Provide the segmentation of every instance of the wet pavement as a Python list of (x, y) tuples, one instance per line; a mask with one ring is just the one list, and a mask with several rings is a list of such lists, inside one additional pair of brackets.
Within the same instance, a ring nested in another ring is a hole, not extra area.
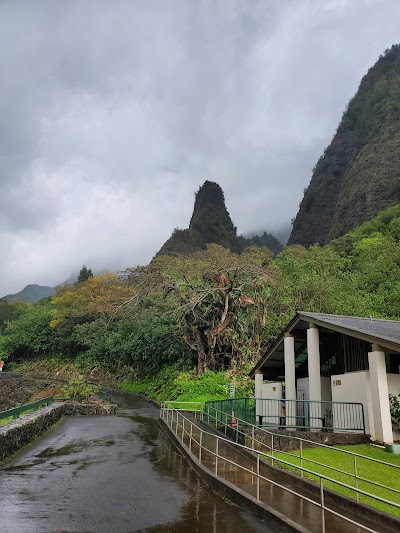
[(152, 533), (184, 533), (188, 532), (211, 533), (243, 533), (274, 532), (271, 527), (210, 491), (190, 468), (187, 462), (158, 427), (158, 410), (140, 399), (120, 394), (113, 398), (119, 406), (118, 416), (68, 417), (11, 458), (0, 463), (0, 492), (1, 498), (0, 533), (127, 533), (137, 531)]
[[(193, 414), (185, 413), (186, 419), (186, 426), (180, 419), (177, 426), (175, 418), (169, 416), (164, 419), (178, 437), (183, 437), (183, 442), (201, 462), (206, 467), (214, 474), (217, 470), (218, 476), (228, 481), (255, 498), (257, 497), (257, 477), (251, 473), (257, 471), (257, 462), (256, 457), (249, 454), (243, 454), (240, 448), (222, 438), (218, 439), (218, 460), (216, 469), (217, 438), (210, 426), (199, 421)], [(260, 462), (260, 469), (261, 475), (279, 484), (299, 493), (318, 504), (318, 506), (292, 493), (265, 480), (260, 480), (259, 497), (260, 501), (275, 509), (311, 532), (318, 533), (322, 531), (322, 512), (319, 506), (320, 501), (319, 497), (303, 488), (295, 487), (280, 474), (279, 469), (274, 473)], [(324, 518), (327, 532), (356, 533), (361, 533), (366, 530), (354, 525), (340, 517), (326, 511)], [(341, 514), (345, 513), (347, 517), (356, 522), (360, 522), (372, 530), (382, 533), (393, 532), (393, 529), (378, 525), (367, 519), (360, 513), (356, 513), (340, 508), (336, 504), (331, 504), (332, 509)], [(202, 441), (202, 452), (199, 454), (199, 445)], [(190, 420), (195, 424), (190, 429)]]

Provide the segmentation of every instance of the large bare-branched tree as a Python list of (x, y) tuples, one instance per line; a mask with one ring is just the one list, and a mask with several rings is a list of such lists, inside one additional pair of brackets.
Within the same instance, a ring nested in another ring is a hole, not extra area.
[(198, 374), (202, 374), (205, 370), (219, 368), (224, 364), (232, 363), (241, 365), (254, 360), (259, 356), (263, 341), (263, 327), (265, 323), (265, 311), (268, 292), (265, 281), (267, 274), (266, 265), (272, 257), (267, 249), (251, 248), (239, 256), (218, 245), (212, 244), (204, 251), (187, 256), (174, 255), (157, 257), (149, 266), (130, 269), (125, 272), (125, 277), (136, 289), (136, 296), (126, 303), (145, 301), (154, 302), (155, 295), (170, 302), (163, 312), (172, 313), (176, 320), (183, 340), (196, 355)]

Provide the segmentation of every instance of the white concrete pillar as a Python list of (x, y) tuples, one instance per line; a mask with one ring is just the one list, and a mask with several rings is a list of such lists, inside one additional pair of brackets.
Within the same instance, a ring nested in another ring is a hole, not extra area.
[(296, 424), (296, 390), (295, 367), (295, 338), (289, 333), (284, 333), (284, 353), (285, 375), (285, 407), (286, 423), (287, 429), (293, 428)]
[[(318, 327), (314, 324), (310, 323), (307, 332), (308, 369), (309, 383), (309, 399), (313, 402), (321, 402), (321, 387), (320, 364), (319, 335)], [(310, 403), (310, 426), (316, 428), (322, 428), (322, 412), (320, 403)]]
[(256, 398), (260, 398), (263, 396), (262, 395), (263, 373), (259, 370), (255, 371), (255, 396)]
[(393, 443), (393, 435), (390, 411), (390, 407), (386, 367), (385, 353), (379, 345), (373, 343), (372, 351), (368, 353), (372, 405), (372, 409), (374, 422), (374, 435), (372, 435), (373, 440), (384, 443)]
[[(257, 399), (262, 398), (263, 373), (259, 370), (257, 370), (254, 377), (255, 381), (255, 398)], [(254, 423), (258, 424), (259, 420), (259, 416), (263, 416), (262, 408), (263, 402), (258, 400), (256, 400), (256, 422)]]

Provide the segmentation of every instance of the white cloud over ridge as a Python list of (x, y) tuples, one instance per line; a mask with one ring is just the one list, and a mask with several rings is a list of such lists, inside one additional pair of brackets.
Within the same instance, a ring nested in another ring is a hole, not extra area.
[(117, 268), (149, 261), (175, 228), (188, 226), (196, 189), (206, 179), (216, 180), (223, 187), (229, 212), (240, 233), (263, 229), (276, 232), (294, 216), (315, 162), (331, 139), (346, 104), (356, 90), (361, 78), (386, 48), (399, 41), (400, 4), (393, 0), (348, 0), (222, 1), (173, 0), (96, 2), (39, 0), (0, 3), (0, 115), (0, 295), (19, 290), (28, 283), (57, 284), (84, 263), (93, 268)]

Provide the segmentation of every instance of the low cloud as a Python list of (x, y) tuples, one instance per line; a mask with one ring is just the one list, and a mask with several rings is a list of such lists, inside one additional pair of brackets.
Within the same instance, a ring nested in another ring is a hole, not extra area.
[(117, 268), (149, 261), (176, 227), (188, 227), (196, 189), (206, 178), (219, 182), (225, 193), (227, 207), (240, 233), (264, 230), (279, 233), (296, 213), (304, 186), (308, 184), (314, 164), (332, 137), (348, 100), (354, 94), (363, 75), (385, 49), (398, 41), (399, 2), (387, 0), (312, 0), (306, 1), (204, 2), (192, 0), (65, 2), (42, 0), (34, 3), (27, 1), (0, 3), (0, 108), (2, 119), (0, 126), (0, 294), (19, 291), (26, 283), (58, 284), (84, 263), (94, 268)]

